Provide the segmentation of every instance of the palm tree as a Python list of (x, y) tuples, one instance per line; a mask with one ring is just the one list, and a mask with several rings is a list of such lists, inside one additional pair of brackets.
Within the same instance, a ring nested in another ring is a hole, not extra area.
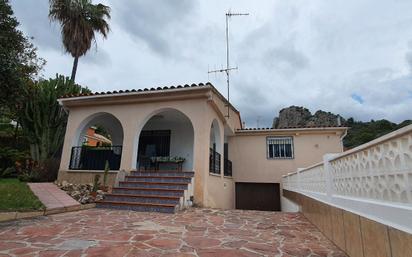
[(49, 16), (50, 20), (59, 22), (61, 26), (62, 39), (65, 50), (74, 57), (73, 70), (72, 68), (71, 80), (74, 81), (75, 79), (79, 57), (83, 56), (91, 47), (92, 41), (95, 41), (95, 32), (101, 33), (105, 39), (109, 31), (109, 26), (107, 20), (110, 19), (110, 7), (100, 4), (93, 5), (90, 0), (50, 0), (50, 5)]

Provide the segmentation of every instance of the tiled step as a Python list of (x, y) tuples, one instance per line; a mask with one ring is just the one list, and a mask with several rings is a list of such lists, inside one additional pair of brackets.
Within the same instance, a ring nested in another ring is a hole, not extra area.
[(126, 176), (124, 181), (120, 181), (118, 187), (114, 187), (111, 194), (106, 194), (104, 199), (96, 203), (98, 208), (106, 208), (138, 211), (159, 212), (173, 213), (180, 208), (180, 201), (192, 180), (195, 172), (181, 172), (174, 170), (170, 171), (134, 171), (129, 175)]
[(146, 203), (167, 204), (171, 204), (175, 205), (179, 204), (180, 197), (178, 196), (173, 196), (151, 195), (140, 195), (120, 194), (106, 194), (104, 198), (104, 202), (108, 201), (109, 202), (135, 202)]
[(129, 210), (147, 212), (155, 212), (170, 213), (174, 213), (178, 208), (178, 206), (173, 204), (161, 204), (149, 203), (131, 202), (127, 202), (105, 201), (98, 201), (100, 202), (96, 202), (96, 207), (99, 208), (106, 208), (124, 210)]
[(190, 177), (180, 176), (126, 176), (125, 179), (125, 181), (147, 182), (172, 182), (185, 183), (189, 183), (191, 182), (191, 178)]
[(134, 176), (177, 176), (192, 177), (194, 176), (194, 172), (188, 171), (180, 171), (182, 172), (176, 171), (167, 171), (161, 170), (163, 171), (131, 171), (131, 175)]
[(156, 188), (175, 189), (181, 189), (186, 190), (188, 186), (188, 183), (170, 182), (145, 182), (127, 181), (123, 181), (119, 182), (119, 187), (125, 187), (152, 188)]
[(115, 187), (112, 189), (112, 193), (121, 194), (142, 195), (150, 195), (171, 196), (183, 196), (185, 190), (181, 189), (175, 189), (155, 188), (149, 188), (129, 187)]

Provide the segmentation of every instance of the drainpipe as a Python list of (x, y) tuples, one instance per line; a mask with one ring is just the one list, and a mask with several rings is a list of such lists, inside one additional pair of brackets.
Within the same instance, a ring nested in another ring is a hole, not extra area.
[(343, 139), (347, 136), (347, 130), (348, 130), (347, 128), (340, 138), (341, 142), (342, 150), (343, 153), (344, 151)]
[(67, 109), (64, 105), (61, 99), (57, 99), (57, 100), (60, 106), (61, 104), (62, 108), (66, 114), (70, 114), (69, 113)]

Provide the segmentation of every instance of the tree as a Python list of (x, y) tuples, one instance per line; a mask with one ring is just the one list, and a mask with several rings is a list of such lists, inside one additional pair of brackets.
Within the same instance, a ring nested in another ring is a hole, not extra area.
[(5, 116), (14, 120), (16, 111), (18, 107), (18, 100), (21, 98), (24, 86), (29, 80), (34, 79), (45, 63), (45, 61), (37, 56), (37, 50), (29, 40), (29, 38), (25, 37), (21, 31), (17, 29), (19, 24), (17, 20), (13, 15), (13, 11), (8, 0), (0, 0), (0, 83), (1, 87), (0, 92), (0, 108), (2, 119)]
[(106, 19), (110, 19), (110, 8), (102, 4), (92, 4), (90, 0), (50, 0), (49, 18), (53, 21), (59, 22), (61, 26), (62, 41), (66, 52), (70, 53), (74, 59), (71, 77), (72, 82), (75, 79), (79, 57), (84, 56), (91, 47), (92, 41), (95, 41), (95, 32), (101, 33), (105, 39), (109, 31), (109, 26)]
[(55, 158), (63, 143), (65, 130), (67, 122), (67, 114), (63, 108), (59, 104), (57, 100), (60, 97), (67, 94), (74, 94), (90, 92), (88, 89), (75, 84), (68, 78), (56, 75), (56, 79), (43, 80), (29, 84), (25, 90), (25, 99), (19, 116), (24, 133), (27, 137), (30, 144), (30, 153), (33, 160), (40, 163), (50, 158)]

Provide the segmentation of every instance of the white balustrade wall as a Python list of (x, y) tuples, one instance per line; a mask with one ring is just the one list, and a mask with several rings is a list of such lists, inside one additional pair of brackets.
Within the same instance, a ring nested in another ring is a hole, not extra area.
[(328, 154), (324, 156), (324, 161), (307, 168), (300, 169), (283, 177), (283, 189), (300, 193), (336, 207), (344, 209), (384, 224), (391, 226), (412, 234), (412, 125), (403, 128), (348, 151), (338, 154)]

